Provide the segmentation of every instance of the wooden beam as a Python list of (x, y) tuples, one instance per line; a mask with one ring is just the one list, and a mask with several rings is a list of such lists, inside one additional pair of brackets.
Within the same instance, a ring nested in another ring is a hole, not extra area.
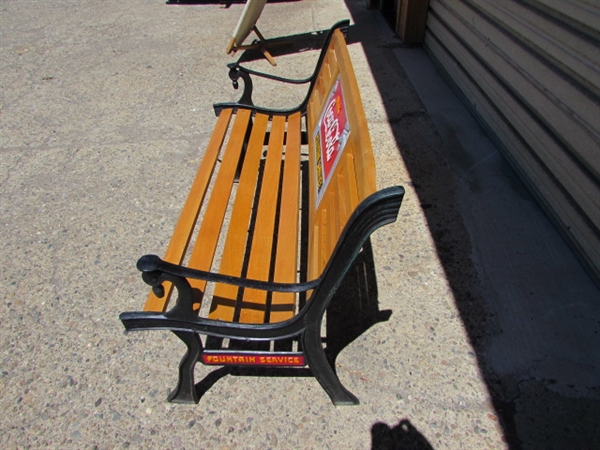
[(395, 30), (405, 44), (421, 44), (424, 40), (429, 2), (429, 0), (399, 0), (397, 4), (396, 28)]

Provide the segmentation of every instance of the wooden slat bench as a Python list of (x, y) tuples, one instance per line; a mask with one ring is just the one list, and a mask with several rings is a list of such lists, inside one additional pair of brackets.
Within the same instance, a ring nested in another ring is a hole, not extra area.
[[(236, 64), (230, 65), (230, 75), (236, 87), (240, 78), (244, 79), (244, 94), (238, 103), (216, 105), (217, 123), (164, 257), (146, 255), (137, 262), (144, 281), (153, 287), (142, 312), (124, 312), (119, 316), (127, 330), (170, 329), (188, 346), (180, 365), (178, 385), (168, 399), (177, 402), (198, 402), (194, 380), (194, 368), (197, 361), (210, 365), (298, 367), (308, 366), (335, 404), (358, 404), (358, 399), (344, 388), (326, 356), (321, 340), (321, 324), (329, 303), (351, 265), (372, 232), (381, 226), (396, 220), (404, 192), (399, 186), (376, 191), (374, 160), (365, 115), (343, 33), (348, 27), (348, 22), (339, 22), (329, 32), (314, 74), (305, 80), (292, 81), (254, 72)], [(308, 94), (300, 106), (290, 110), (269, 110), (252, 105), (252, 76), (263, 76), (281, 81), (309, 83)], [(210, 307), (202, 308), (202, 302), (211, 297)], [(176, 300), (171, 301), (173, 290), (177, 291)]]

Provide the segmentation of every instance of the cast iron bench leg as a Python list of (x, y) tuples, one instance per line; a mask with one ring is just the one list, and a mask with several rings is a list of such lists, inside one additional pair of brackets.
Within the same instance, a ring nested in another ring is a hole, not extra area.
[(172, 331), (187, 345), (187, 351), (180, 363), (179, 370), (179, 377), (177, 387), (172, 391), (168, 397), (168, 401), (176, 403), (198, 403), (199, 399), (195, 389), (194, 376), (194, 368), (196, 363), (199, 359), (202, 352), (202, 344), (198, 335), (192, 332)]
[(314, 375), (335, 405), (358, 405), (360, 400), (345, 388), (332, 368), (322, 346), (320, 331), (320, 324), (316, 326), (311, 326), (307, 328), (302, 336), (303, 349), (307, 358), (308, 364)]

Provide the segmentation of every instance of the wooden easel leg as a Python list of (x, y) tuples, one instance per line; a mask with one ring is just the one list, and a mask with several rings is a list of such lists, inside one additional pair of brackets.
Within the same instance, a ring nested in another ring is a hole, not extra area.
[(266, 40), (262, 34), (261, 34), (255, 25), (253, 28), (254, 33), (258, 36), (258, 40), (254, 40), (252, 44), (246, 45), (235, 46), (235, 38), (231, 40), (227, 48), (227, 53), (230, 54), (234, 53), (240, 50), (251, 50), (258, 49), (262, 52), (264, 56), (272, 66), (277, 66), (276, 60), (267, 49)]
[(276, 60), (274, 58), (270, 53), (266, 47), (266, 40), (255, 25), (254, 24), (253, 30), (258, 37), (259, 39), (260, 47), (259, 47), (262, 53), (272, 66), (277, 66)]
[(266, 59), (267, 59), (272, 66), (277, 66), (276, 60), (274, 58), (266, 48), (262, 47), (261, 50)]

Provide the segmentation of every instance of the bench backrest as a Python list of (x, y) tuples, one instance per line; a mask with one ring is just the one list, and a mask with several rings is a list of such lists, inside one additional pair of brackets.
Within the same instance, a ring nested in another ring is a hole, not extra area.
[(332, 37), (307, 106), (307, 128), (309, 144), (309, 239), (307, 280), (315, 279), (320, 275), (327, 263), (350, 216), (361, 201), (376, 191), (375, 165), (367, 123), (354, 71), (343, 33), (337, 28)]

